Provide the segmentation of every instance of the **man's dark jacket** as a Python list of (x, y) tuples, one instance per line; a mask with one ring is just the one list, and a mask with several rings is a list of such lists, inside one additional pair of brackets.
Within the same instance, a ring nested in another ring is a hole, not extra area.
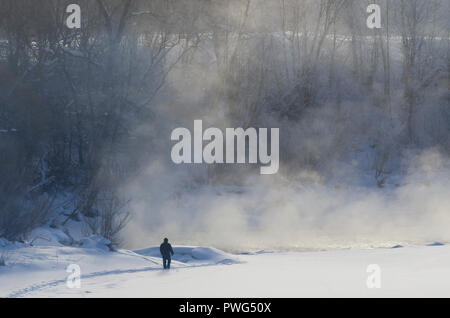
[(160, 251), (163, 258), (171, 258), (171, 254), (172, 256), (174, 253), (172, 247), (170, 243), (162, 243), (160, 247)]

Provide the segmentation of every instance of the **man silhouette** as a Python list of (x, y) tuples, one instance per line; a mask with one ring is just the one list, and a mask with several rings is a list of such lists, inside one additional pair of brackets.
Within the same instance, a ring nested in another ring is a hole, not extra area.
[(160, 250), (163, 260), (163, 265), (164, 269), (170, 269), (171, 257), (174, 253), (172, 247), (169, 243), (167, 238), (165, 238), (163, 243), (160, 246)]

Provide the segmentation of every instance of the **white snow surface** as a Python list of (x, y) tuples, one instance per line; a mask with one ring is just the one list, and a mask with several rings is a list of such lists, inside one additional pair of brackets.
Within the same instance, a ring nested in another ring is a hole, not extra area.
[[(158, 246), (136, 251), (124, 250), (111, 251), (103, 245), (108, 242), (92, 237), (85, 240), (81, 247), (58, 246), (54, 244), (33, 246), (0, 240), (0, 256), (6, 260), (6, 266), (0, 266), (0, 297), (184, 297), (188, 298), (207, 297), (450, 297), (450, 246), (437, 244), (379, 249), (305, 252), (267, 252), (231, 254), (209, 247), (188, 247), (174, 246), (175, 253), (171, 270), (162, 270)], [(66, 283), (69, 274), (65, 271), (70, 264), (78, 264), (81, 269), (81, 288), (69, 288)], [(370, 275), (367, 271), (369, 264), (376, 264), (381, 268), (380, 276), (381, 288), (368, 289), (367, 280)]]

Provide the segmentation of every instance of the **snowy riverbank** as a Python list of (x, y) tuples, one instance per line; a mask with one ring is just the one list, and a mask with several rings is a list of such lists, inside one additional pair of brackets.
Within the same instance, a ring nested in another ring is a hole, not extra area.
[[(10, 245), (1, 252), (6, 256), (6, 266), (0, 266), (0, 297), (212, 297), (395, 297), (400, 296), (413, 297), (450, 296), (450, 246), (419, 246), (384, 249), (327, 251), (317, 252), (266, 252), (232, 255), (212, 248), (176, 247), (171, 271), (163, 271), (156, 247), (136, 251), (120, 250), (113, 252), (92, 243), (89, 248), (56, 246), (30, 246), (18, 244)], [(81, 270), (81, 288), (69, 289), (66, 284), (67, 268), (71, 264), (78, 264)], [(381, 288), (367, 289), (367, 266), (376, 263), (381, 270), (380, 275)]]

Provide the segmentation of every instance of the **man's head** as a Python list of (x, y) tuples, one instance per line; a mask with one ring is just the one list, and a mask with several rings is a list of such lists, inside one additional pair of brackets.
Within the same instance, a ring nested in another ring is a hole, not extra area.
[(168, 241), (168, 238), (164, 238), (164, 243), (168, 243), (169, 239)]

